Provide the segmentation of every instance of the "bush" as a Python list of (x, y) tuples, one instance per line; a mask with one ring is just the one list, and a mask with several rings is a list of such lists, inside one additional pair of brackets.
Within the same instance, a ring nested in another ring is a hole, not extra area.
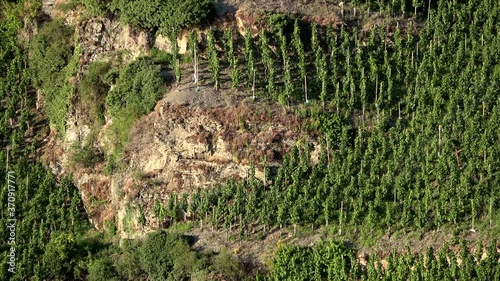
[(117, 275), (116, 270), (113, 265), (113, 261), (109, 255), (104, 254), (100, 256), (100, 257), (89, 262), (88, 269), (88, 281), (108, 281), (120, 280)]
[(148, 274), (152, 280), (166, 280), (173, 267), (173, 261), (169, 250), (171, 241), (176, 239), (164, 231), (159, 231), (148, 235), (140, 250), (140, 262), (142, 267)]
[(108, 164), (107, 171), (111, 173), (116, 169), (120, 167), (120, 161), (121, 153), (123, 149), (127, 144), (129, 140), (129, 132), (133, 126), (135, 122), (141, 115), (134, 109), (129, 107), (116, 113), (112, 123), (107, 132), (109, 136), (109, 139), (113, 140), (114, 149), (112, 149), (113, 159), (108, 156)]
[(111, 2), (112, 1), (100, 0), (82, 0), (82, 2), (87, 10), (91, 15), (98, 16), (102, 17), (107, 15), (110, 11), (109, 11), (108, 7)]
[(57, 20), (46, 24), (34, 38), (31, 44), (30, 52), (31, 56), (30, 65), (33, 72), (33, 81), (35, 86), (44, 90), (53, 89), (54, 84), (60, 76), (60, 72), (68, 63), (72, 55), (73, 49), (71, 45), (71, 40), (73, 32), (69, 27), (65, 26), (61, 20)]
[(76, 264), (76, 259), (78, 251), (78, 246), (75, 238), (72, 233), (59, 233), (52, 233), (50, 241), (46, 245), (43, 261), (45, 267), (49, 272), (49, 276), (58, 279), (63, 279), (70, 276), (72, 270)]
[(140, 116), (149, 113), (153, 108), (157, 101), (163, 96), (164, 88), (163, 80), (160, 67), (156, 65), (150, 58), (140, 58), (127, 66), (121, 71), (115, 87), (107, 96), (106, 103), (110, 114), (115, 117), (123, 110), (128, 109), (136, 112)]
[(109, 129), (110, 139), (114, 139), (114, 152), (117, 156), (128, 142), (130, 130), (137, 119), (150, 112), (162, 96), (165, 89), (160, 67), (155, 65), (151, 58), (140, 58), (127, 66), (121, 71), (114, 88), (108, 95), (106, 99), (107, 112), (113, 116), (113, 122)]
[(83, 111), (87, 113), (90, 120), (101, 121), (104, 119), (104, 111), (105, 99), (110, 87), (104, 80), (105, 75), (110, 72), (111, 66), (108, 62), (92, 62), (89, 66), (85, 75), (79, 84), (78, 91), (80, 95)]
[(140, 242), (137, 240), (123, 240), (121, 247), (121, 253), (117, 259), (115, 259), (115, 267), (120, 275), (122, 280), (147, 280), (145, 273), (140, 266)]
[(160, 50), (154, 47), (154, 48), (151, 49), (150, 53), (150, 57), (157, 63), (166, 65), (171, 64), (173, 55), (168, 53), (165, 51)]
[(182, 280), (190, 276), (193, 271), (198, 271), (201, 267), (195, 253), (190, 247), (182, 235), (178, 234), (169, 233), (165, 231), (158, 231), (148, 235), (140, 249), (140, 264), (152, 280)]
[(215, 258), (214, 267), (215, 271), (223, 274), (226, 279), (231, 280), (241, 280), (245, 275), (243, 268), (239, 261), (237, 257), (233, 255), (226, 250), (224, 250)]
[[(65, 122), (69, 100), (74, 91), (73, 87), (69, 82), (69, 78), (75, 73), (77, 66), (77, 55), (73, 56), (73, 48), (71, 39), (74, 32), (61, 21), (54, 21), (46, 24), (34, 38), (30, 46), (30, 69), (34, 86), (42, 91), (45, 97), (46, 105), (46, 112), (51, 125), (57, 129), (60, 133), (64, 133), (65, 127)], [(73, 61), (72, 56), (75, 58)]]
[(119, 12), (121, 21), (136, 27), (154, 29), (161, 29), (164, 35), (168, 35), (174, 30), (200, 24), (212, 19), (215, 17), (215, 9), (212, 0), (185, 0), (181, 1), (177, 0), (134, 0), (130, 1), (126, 0), (113, 0), (110, 6), (110, 10)]
[(70, 165), (74, 167), (81, 167), (88, 168), (92, 167), (103, 160), (103, 155), (93, 147), (93, 143), (85, 145), (82, 148), (78, 143), (72, 147), (72, 154), (70, 158)]

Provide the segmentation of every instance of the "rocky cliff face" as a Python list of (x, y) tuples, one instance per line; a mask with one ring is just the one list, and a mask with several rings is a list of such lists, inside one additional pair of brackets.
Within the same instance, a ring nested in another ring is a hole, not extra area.
[[(152, 212), (153, 205), (156, 200), (166, 203), (171, 192), (190, 192), (197, 188), (209, 188), (213, 185), (229, 179), (245, 179), (248, 175), (251, 163), (255, 165), (257, 178), (264, 180), (262, 171), (264, 159), (270, 166), (279, 167), (282, 156), (300, 139), (309, 141), (312, 137), (302, 134), (298, 119), (277, 105), (264, 105), (246, 100), (237, 93), (214, 92), (210, 87), (196, 93), (189, 84), (182, 89), (172, 89), (157, 105), (154, 111), (137, 122), (130, 133), (130, 141), (125, 152), (124, 163), (125, 168), (110, 176), (105, 174), (103, 162), (91, 168), (70, 169), (69, 161), (71, 142), (78, 138), (82, 138), (86, 131), (78, 126), (70, 126), (65, 140), (52, 139), (46, 149), (46, 159), (56, 173), (65, 174), (72, 172), (75, 181), (80, 190), (89, 216), (97, 228), (101, 230), (106, 221), (116, 221), (119, 230), (123, 229), (122, 222), (127, 208), (135, 210), (134, 215), (140, 207), (146, 216), (147, 221), (145, 231), (157, 225)], [(107, 148), (105, 137), (100, 137), (101, 149)], [(319, 150), (317, 146), (311, 160), (316, 161)], [(101, 136), (105, 135), (106, 126), (103, 127)], [(140, 234), (138, 226), (135, 233)]]
[[(90, 168), (71, 165), (72, 146), (85, 140), (91, 130), (74, 107), (67, 117), (67, 130), (64, 139), (60, 139), (53, 133), (46, 144), (43, 158), (56, 174), (60, 176), (72, 174), (76, 185), (79, 189), (90, 219), (97, 228), (102, 230), (108, 222), (113, 222), (124, 237), (130, 234), (124, 232), (123, 218), (131, 215), (134, 231), (128, 231), (136, 236), (155, 227), (157, 223), (154, 218), (152, 209), (155, 201), (166, 203), (171, 192), (189, 192), (197, 188), (208, 188), (229, 179), (243, 179), (247, 177), (252, 163), (256, 166), (256, 176), (264, 181), (262, 170), (264, 161), (274, 167), (280, 166), (281, 157), (299, 141), (313, 141), (314, 137), (303, 132), (300, 121), (278, 104), (253, 102), (245, 94), (232, 90), (214, 91), (211, 86), (203, 87), (200, 92), (195, 92), (191, 81), (186, 77), (179, 86), (168, 90), (152, 112), (138, 121), (130, 132), (130, 140), (123, 155), (122, 168), (110, 175), (105, 172), (106, 163), (102, 160)], [(79, 72), (76, 81), (85, 71), (91, 61), (121, 59), (125, 63), (148, 53), (152, 46), (170, 51), (170, 42), (164, 38), (154, 36), (148, 32), (121, 25), (117, 19), (93, 18), (86, 17), (81, 21), (75, 13), (66, 15), (66, 22), (75, 26), (77, 33), (77, 44), (81, 52)], [(108, 139), (107, 129), (113, 120), (109, 118), (98, 133), (97, 149), (108, 155), (112, 140)], [(145, 227), (138, 228), (137, 218), (139, 208), (144, 212), (147, 221)], [(187, 42), (185, 33), (177, 42), (184, 52)], [(314, 159), (319, 150), (315, 143)], [(57, 11), (49, 10), (52, 16), (57, 15)], [(49, 2), (46, 7), (53, 7)]]

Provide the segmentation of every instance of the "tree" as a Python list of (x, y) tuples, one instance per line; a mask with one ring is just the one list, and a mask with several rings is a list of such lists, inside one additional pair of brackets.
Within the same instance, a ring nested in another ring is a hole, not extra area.
[(113, 0), (109, 5), (110, 10), (120, 15), (120, 21), (126, 24), (141, 28), (150, 29), (159, 29), (161, 34), (168, 35), (173, 31), (188, 27), (204, 24), (210, 21), (216, 17), (215, 8), (213, 2), (209, 0), (185, 0), (180, 2), (171, 0), (155, 0), (151, 1), (139, 0), (128, 1), (122, 0)]
[(215, 90), (218, 90), (219, 85), (220, 81), (220, 68), (218, 55), (215, 46), (215, 40), (214, 35), (212, 30), (209, 30), (207, 37), (208, 42), (208, 50), (207, 50), (209, 58), (209, 66), (212, 73), (212, 78), (214, 82), (214, 86)]
[(79, 250), (74, 235), (70, 233), (58, 232), (54, 232), (51, 236), (51, 240), (47, 243), (43, 258), (43, 262), (44, 266), (48, 271), (49, 276), (53, 278), (62, 279), (71, 276), (72, 269), (76, 266), (79, 254)]
[(114, 88), (108, 95), (106, 99), (106, 105), (111, 115), (116, 116), (121, 111), (127, 108), (138, 113), (136, 114), (143, 115), (149, 113), (153, 108), (159, 98), (163, 95), (164, 85), (160, 66), (156, 65), (150, 58), (140, 58), (128, 65), (122, 70)]
[(214, 267), (215, 271), (223, 274), (223, 276), (229, 280), (240, 280), (244, 277), (245, 273), (243, 268), (239, 262), (237, 257), (236, 257), (226, 250), (222, 250), (215, 258)]
[(74, 50), (70, 40), (74, 32), (61, 21), (57, 20), (49, 23), (43, 27), (30, 43), (30, 51), (31, 55), (30, 64), (30, 69), (32, 73), (33, 85), (37, 88), (42, 90), (45, 100), (45, 110), (51, 125), (64, 135), (66, 118), (70, 97), (73, 93), (73, 88), (67, 81), (76, 69), (70, 63)]
[(88, 281), (105, 281), (109, 280), (116, 281), (120, 280), (117, 273), (114, 267), (112, 258), (108, 255), (104, 255), (94, 259), (89, 262), (88, 269)]

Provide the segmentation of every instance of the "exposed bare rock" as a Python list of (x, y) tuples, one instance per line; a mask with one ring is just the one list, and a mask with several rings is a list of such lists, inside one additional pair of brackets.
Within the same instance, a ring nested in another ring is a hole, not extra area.
[(257, 34), (261, 28), (258, 27), (258, 23), (259, 19), (263, 16), (263, 12), (259, 10), (250, 9), (242, 8), (237, 11), (235, 15), (236, 22), (238, 29), (239, 33), (243, 36), (245, 36), (246, 32), (249, 31), (253, 34)]
[[(88, 132), (88, 128), (69, 124), (64, 142), (53, 138), (46, 148), (46, 160), (59, 175), (72, 173), (90, 217), (97, 228), (102, 229), (106, 220), (114, 220), (120, 231), (123, 231), (122, 219), (126, 216), (136, 216), (140, 206), (146, 216), (147, 224), (142, 230), (147, 231), (155, 228), (157, 223), (153, 215), (153, 206), (155, 201), (166, 203), (171, 193), (191, 192), (197, 188), (209, 188), (213, 185), (229, 179), (243, 179), (248, 177), (251, 164), (255, 164), (257, 178), (263, 180), (263, 161), (274, 167), (280, 166), (282, 158), (299, 140), (312, 141), (314, 147), (312, 157), (317, 158), (319, 147), (314, 138), (301, 130), (301, 123), (295, 116), (276, 104), (260, 104), (245, 100), (238, 93), (216, 92), (210, 87), (204, 88), (199, 92), (195, 92), (190, 85), (173, 89), (157, 105), (153, 112), (140, 119), (131, 130), (129, 143), (124, 156), (125, 167), (111, 176), (104, 175), (104, 161), (90, 168), (73, 168), (68, 160), (71, 154), (71, 144), (83, 140)], [(98, 138), (103, 151), (108, 145), (105, 137), (108, 124), (102, 128)], [(135, 235), (142, 235), (135, 221), (133, 226)]]
[[(172, 52), (172, 43), (171, 43), (169, 38), (165, 36), (161, 35), (157, 35), (155, 39), (154, 46), (155, 47), (160, 50), (170, 53)], [(179, 35), (177, 39), (177, 43), (179, 50), (179, 54), (185, 54), (187, 50), (188, 46), (188, 40), (189, 34), (186, 30)]]
[(42, 4), (41, 11), (45, 14), (51, 17), (53, 16), (54, 8), (55, 10), (56, 1), (54, 0), (42, 0)]
[(78, 44), (81, 49), (81, 54), (80, 65), (81, 69), (80, 73), (84, 71), (90, 62), (118, 57), (125, 62), (133, 59), (148, 52), (152, 40), (149, 32), (144, 30), (136, 30), (127, 25), (123, 26), (119, 23), (118, 19), (98, 18), (90, 18), (78, 24)]

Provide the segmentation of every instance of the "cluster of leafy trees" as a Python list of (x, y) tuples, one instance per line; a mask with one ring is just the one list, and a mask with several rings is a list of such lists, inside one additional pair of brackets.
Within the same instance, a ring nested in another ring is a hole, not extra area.
[(30, 43), (30, 72), (32, 70), (33, 86), (39, 89), (43, 92), (46, 104), (45, 110), (48, 118), (54, 128), (61, 133), (65, 133), (65, 122), (67, 115), (69, 105), (69, 101), (74, 92), (74, 88), (69, 81), (72, 76), (76, 73), (78, 60), (78, 49), (72, 46), (73, 38), (73, 31), (70, 27), (66, 26), (62, 20), (58, 20), (50, 22), (43, 26), (38, 34), (33, 39)]
[(155, 64), (150, 58), (144, 57), (134, 61), (122, 69), (116, 82), (116, 86), (109, 93), (106, 98), (106, 105), (109, 113), (113, 116), (118, 115), (120, 111), (129, 108), (141, 115), (143, 115), (150, 112), (159, 98), (163, 95), (164, 85), (160, 66)]
[(215, 17), (215, 8), (212, 0), (204, 0), (200, 1), (194, 0), (184, 0), (180, 1), (168, 0), (153, 0), (155, 1), (139, 0), (128, 1), (122, 0), (81, 0), (87, 9), (92, 15), (103, 16), (114, 14), (119, 15), (122, 22), (136, 27), (150, 29), (159, 32), (164, 35), (170, 35), (172, 31), (177, 31), (183, 28), (207, 23)]
[[(223, 274), (229, 280), (242, 280), (233, 277), (241, 277), (242, 267), (239, 261), (229, 253), (223, 252), (217, 254), (206, 251), (196, 251), (192, 249), (190, 237), (184, 236), (176, 232), (158, 231), (149, 234), (142, 240), (124, 240), (121, 246), (115, 245), (102, 250), (90, 259), (88, 265), (88, 280), (95, 281), (116, 280), (207, 280), (212, 274)], [(227, 270), (232, 268), (235, 272)]]
[(115, 137), (115, 144), (117, 149), (121, 149), (128, 142), (130, 129), (136, 120), (142, 116), (150, 112), (165, 92), (165, 86), (161, 66), (156, 64), (150, 57), (144, 57), (136, 60), (126, 66), (121, 70), (112, 90), (107, 94), (105, 103), (107, 112), (113, 117), (113, 123), (110, 129), (111, 134)]

